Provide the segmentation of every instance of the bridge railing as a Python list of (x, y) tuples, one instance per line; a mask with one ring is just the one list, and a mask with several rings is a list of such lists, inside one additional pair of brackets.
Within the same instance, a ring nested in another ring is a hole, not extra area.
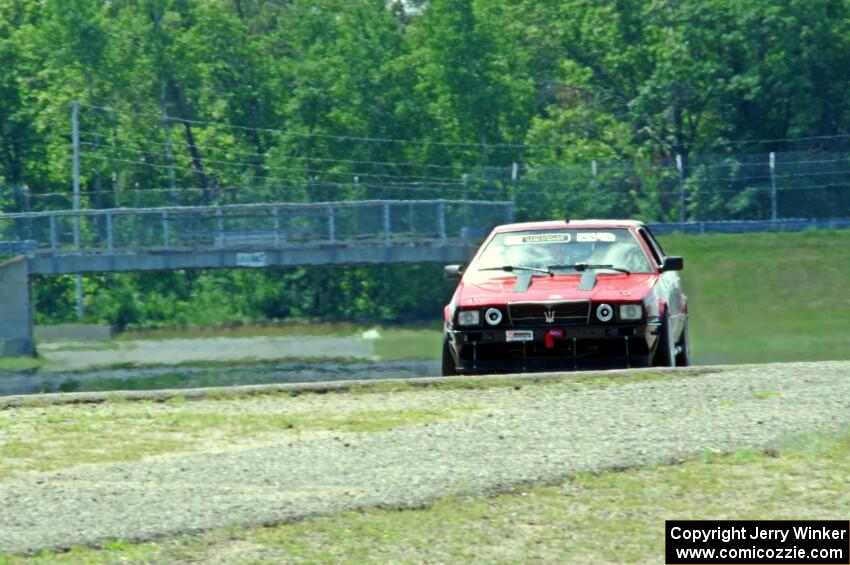
[(0, 242), (15, 242), (32, 253), (45, 254), (210, 249), (274, 249), (288, 246), (366, 244), (390, 245), (423, 242), (440, 244), (451, 241), (480, 239), (495, 225), (513, 221), (513, 203), (459, 200), (383, 200), (379, 201), (339, 202), (295, 204), (289, 203), (130, 209), (71, 210), (0, 215)]

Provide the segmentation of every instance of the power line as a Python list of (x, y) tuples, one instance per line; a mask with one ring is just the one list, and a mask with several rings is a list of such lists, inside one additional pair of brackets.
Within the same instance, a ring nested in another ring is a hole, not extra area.
[[(292, 179), (281, 177), (259, 175), (239, 176), (253, 180), (287, 183), (296, 186), (302, 186), (306, 183), (322, 183), (327, 185), (351, 187), (358, 185), (316, 178), (312, 179)], [(106, 161), (126, 163), (160, 169), (168, 169), (169, 166), (150, 162), (121, 159), (88, 154), (87, 157)], [(399, 182), (394, 186), (399, 187), (408, 187), (425, 185), (429, 187), (442, 188), (453, 186), (460, 186), (464, 183), (424, 182), (417, 182), (403, 183)], [(713, 182), (745, 182), (749, 180), (760, 180), (766, 182), (771, 178), (768, 176), (743, 177), (714, 177), (709, 180)], [(565, 182), (557, 180), (547, 180), (525, 179), (524, 185), (565, 187)], [(530, 191), (520, 188), (519, 192), (523, 194), (534, 194), (546, 196), (556, 196), (544, 191)], [(627, 194), (630, 190), (612, 190), (602, 188), (604, 194)], [(715, 193), (737, 194), (743, 191), (735, 189), (710, 191)], [(176, 169), (196, 173), (196, 168), (177, 165), (172, 165)], [(832, 172), (826, 173), (799, 174), (795, 177), (816, 176), (824, 174), (841, 174)], [(678, 190), (660, 191), (656, 194), (666, 195), (671, 194), (679, 194)], [(481, 188), (474, 185), (461, 190), (482, 192)], [(219, 171), (211, 170), (207, 173), (222, 173)], [(763, 190), (760, 188), (749, 187), (754, 190)], [(504, 192), (504, 188), (493, 192)], [(786, 178), (777, 174), (777, 178)], [(334, 173), (329, 174), (350, 174), (348, 173)], [(771, 190), (770, 186), (762, 189)], [(785, 186), (777, 189), (784, 190)], [(586, 185), (586, 181), (579, 184)]]
[[(177, 196), (187, 192), (201, 194), (206, 192), (216, 194), (224, 192), (265, 192), (269, 191), (318, 188), (330, 188), (351, 189), (355, 185), (331, 182), (323, 182), (317, 185), (309, 182), (304, 182), (300, 184), (282, 186), (276, 185), (269, 185), (258, 187), (242, 187), (234, 186), (212, 187), (206, 189), (195, 187), (177, 188)], [(373, 190), (407, 192), (424, 192), (429, 191), (441, 194), (446, 193), (455, 193), (460, 194), (466, 192), (462, 189), (433, 186), (401, 185), (386, 185), (365, 183), (356, 186), (363, 191)], [(171, 196), (174, 192), (169, 188), (156, 188), (154, 189), (131, 189), (92, 191), (82, 191), (81, 195), (90, 197), (103, 196), (117, 196), (122, 200), (134, 197), (142, 197), (148, 194)], [(41, 198), (71, 198), (73, 194), (69, 192), (34, 193), (30, 196), (34, 200)], [(490, 193), (504, 195), (504, 191), (497, 191), (476, 191), (476, 194), (486, 194)], [(534, 194), (544, 194), (540, 192)]]
[(813, 177), (829, 175), (850, 175), (850, 170), (846, 170), (844, 171), (821, 171), (815, 172), (793, 173), (779, 174), (775, 175), (775, 179), (794, 178), (809, 177)]
[[(574, 147), (570, 144), (520, 143), (474, 143), (416, 140), (395, 138), (329, 134), (298, 132), (273, 128), (264, 128), (244, 126), (222, 122), (199, 120), (168, 116), (169, 121), (188, 124), (221, 127), (250, 131), (289, 135), (308, 138), (318, 138), (354, 141), (461, 147), (481, 149), (485, 146), (491, 148), (512, 148), (516, 149), (537, 148), (556, 148), (569, 149)], [(778, 143), (788, 143), (821, 140), (837, 140), (850, 138), (850, 134), (829, 134), (800, 137), (766, 138), (761, 139), (716, 141), (710, 146), (725, 146)], [(158, 114), (125, 110), (119, 110), (113, 107), (90, 104), (80, 102), (81, 106), (92, 109), (105, 112), (152, 118), (162, 121), (162, 115)]]
[[(520, 189), (516, 191), (489, 189), (470, 190), (424, 185), (385, 185), (364, 183), (355, 186), (364, 198), (371, 191), (379, 191), (396, 195), (400, 199), (409, 199), (412, 194), (432, 194), (435, 198), (449, 194), (487, 198), (517, 198), (534, 197), (544, 202), (555, 203), (564, 198), (571, 197), (569, 193)], [(177, 194), (179, 202), (188, 193), (203, 195), (211, 194), (218, 202), (221, 195), (230, 195), (224, 202), (237, 202), (240, 196), (246, 196), (251, 202), (255, 202), (258, 195), (264, 198), (290, 196), (293, 190), (321, 188), (352, 189), (353, 185), (325, 181), (317, 183), (302, 181), (298, 183), (289, 181), (289, 185), (267, 185), (259, 187), (228, 186), (207, 188), (191, 187), (180, 188)], [(171, 206), (175, 202), (171, 187), (144, 189), (109, 189), (102, 191), (85, 191), (80, 193), (91, 201), (97, 202), (103, 197), (112, 197), (114, 203), (133, 201), (151, 202), (150, 197), (158, 197), (162, 199), (156, 206)], [(720, 190), (688, 191), (688, 199), (721, 194), (739, 195), (748, 194), (768, 194), (773, 190), (770, 186)], [(850, 182), (835, 182), (778, 188), (776, 192), (806, 191), (850, 188)], [(28, 202), (37, 202), (53, 198), (61, 198), (67, 201), (73, 196), (69, 191), (48, 193), (31, 193), (28, 197)], [(675, 190), (645, 191), (646, 195), (653, 194), (659, 197), (679, 197), (681, 191)], [(603, 188), (599, 192), (600, 196), (622, 196), (629, 194), (631, 190), (607, 190)], [(346, 201), (350, 196), (338, 201)]]
[(791, 137), (767, 139), (740, 140), (736, 141), (717, 141), (710, 146), (748, 145), (749, 144), (763, 144), (796, 142), (822, 140), (829, 140), (846, 139), (850, 138), (850, 134), (831, 134), (829, 135), (821, 135), (802, 137)]
[[(341, 159), (314, 157), (279, 155), (267, 152), (263, 153), (242, 151), (226, 148), (203, 144), (196, 143), (192, 145), (200, 149), (223, 152), (246, 156), (250, 156), (268, 158), (279, 157), (284, 159), (335, 163), (358, 164), (389, 166), (404, 166), (453, 170), (459, 169), (456, 165), (442, 165), (427, 163), (375, 161), (365, 160)], [(163, 146), (169, 145), (170, 143), (124, 137), (125, 141), (141, 144), (149, 144)], [(98, 138), (109, 137), (97, 132), (88, 132), (82, 131), (80, 135)]]
[[(448, 170), (457, 170), (457, 166), (428, 163), (396, 162), (295, 156), (280, 155), (281, 158), (290, 160), (385, 166), (403, 166), (429, 168)], [(749, 160), (714, 163), (699, 162), (701, 158), (706, 159), (711, 156), (694, 156), (688, 169), (739, 167), (759, 167), (767, 165), (767, 159), (762, 163)], [(564, 164), (526, 165), (522, 168), (527, 171), (576, 170), (588, 167), (590, 163), (581, 164)], [(275, 154), (243, 151), (203, 144), (194, 144), (195, 148), (254, 157), (273, 158)], [(599, 174), (603, 175), (607, 172), (618, 172), (633, 171), (639, 165), (637, 161), (630, 164), (622, 164), (624, 161), (613, 161), (621, 165), (613, 166), (605, 162), (599, 163)], [(848, 161), (847, 157), (835, 159), (819, 159), (781, 162), (785, 166), (796, 164), (821, 164)], [(676, 166), (671, 162), (650, 163), (657, 170), (675, 170)], [(426, 180), (452, 180), (445, 177), (435, 177), (404, 175), (395, 175)], [(161, 146), (169, 145), (168, 143), (144, 140), (132, 139), (130, 141)], [(82, 132), (86, 135), (98, 140), (109, 135), (94, 132)], [(98, 147), (108, 147), (118, 150), (137, 151), (104, 144), (91, 144)], [(376, 174), (352, 172), (351, 174), (363, 176)], [(149, 154), (166, 155), (166, 153), (149, 151)], [(488, 169), (508, 169), (508, 167), (488, 167)], [(249, 163), (245, 166), (257, 166), (257, 164)], [(726, 159), (735, 159), (735, 157), (726, 157)], [(209, 158), (201, 158), (213, 161)]]
[[(92, 154), (86, 154), (87, 158), (111, 162), (116, 162), (162, 169), (172, 168), (195, 173), (199, 172), (193, 167), (187, 167), (179, 165), (163, 165), (146, 161), (123, 159)], [(250, 175), (246, 176), (241, 174), (237, 176), (244, 178), (255, 179), (269, 181), (276, 181), (296, 184), (306, 182), (325, 182), (329, 184), (342, 184), (335, 181), (327, 181), (320, 179), (309, 179), (299, 180), (280, 177), (261, 175)], [(455, 186), (463, 184), (455, 181), (451, 183), (441, 182), (431, 182), (425, 183), (417, 181), (408, 183), (396, 183), (400, 185), (421, 185), (423, 184), (435, 186)], [(221, 171), (209, 170), (208, 174), (216, 173), (221, 174)], [(344, 186), (357, 186), (353, 184), (344, 184)], [(347, 173), (337, 173), (340, 174), (349, 174)]]
[[(171, 192), (170, 188), (153, 189), (123, 190), (116, 191), (86, 191), (81, 194), (86, 196), (111, 195), (116, 197), (120, 200), (137, 199), (155, 194), (163, 196)], [(439, 194), (462, 194), (467, 192), (459, 189), (420, 186), (405, 187), (365, 184), (360, 187), (368, 190), (414, 192), (430, 191)], [(234, 187), (228, 186), (204, 190), (196, 187), (178, 189), (180, 195), (188, 192), (200, 194), (207, 192), (218, 194), (225, 192), (243, 193), (247, 187)], [(778, 192), (818, 190), (833, 188), (850, 188), (850, 183), (828, 183), (826, 184), (810, 185), (778, 189)], [(768, 187), (749, 187), (745, 190), (715, 190), (707, 191), (706, 195), (717, 194), (769, 193), (772, 189)], [(549, 192), (533, 191), (522, 191), (518, 196), (540, 196), (556, 200), (560, 195)], [(277, 186), (273, 185), (264, 187), (251, 187), (246, 190), (266, 192), (271, 191), (292, 190), (293, 186)], [(58, 197), (71, 198), (71, 193), (45, 193), (30, 195), (33, 201), (50, 197)], [(506, 197), (504, 191), (486, 190), (484, 191), (474, 191), (474, 195)], [(661, 196), (679, 196), (679, 191), (660, 191), (655, 194)], [(350, 188), (350, 185), (343, 185), (336, 183), (325, 183), (322, 187)], [(624, 194), (626, 191), (603, 191), (602, 194)], [(690, 193), (690, 197), (700, 196), (698, 193)], [(170, 203), (171, 199), (166, 198)], [(306, 186), (301, 188), (310, 188)]]
[[(316, 171), (317, 173), (339, 175), (349, 175), (359, 177), (390, 178), (405, 178), (421, 180), (450, 181), (454, 181), (450, 184), (463, 184), (450, 177), (435, 177), (411, 175), (396, 175), (351, 171)], [(259, 167), (270, 170), (286, 171), (291, 172), (308, 172), (312, 170), (305, 167), (283, 167), (267, 165), (262, 163), (251, 163), (227, 161), (205, 157), (191, 157), (200, 161), (235, 167), (255, 168)], [(88, 142), (81, 142), (81, 145), (92, 147), (111, 149), (124, 152), (129, 152), (138, 154), (164, 157), (168, 157), (167, 153), (119, 147), (112, 145), (99, 144)]]
[[(385, 178), (390, 179), (416, 179), (411, 183), (421, 183), (428, 180), (427, 184), (450, 186), (464, 184), (460, 182), (445, 182), (433, 177), (420, 177), (405, 175), (393, 175), (353, 172), (333, 171), (316, 171), (316, 174), (358, 177)], [(197, 173), (199, 169), (177, 165), (165, 165), (143, 160), (132, 160), (100, 155), (89, 153), (85, 157), (105, 161), (116, 162), (167, 169), (171, 168)], [(308, 169), (295, 168), (273, 167), (262, 165), (242, 163), (236, 163), (205, 158), (199, 158), (204, 162), (233, 167), (239, 166), (244, 167), (259, 167), (272, 170), (299, 172), (304, 172)], [(275, 179), (292, 181), (295, 179), (285, 179), (281, 177), (277, 177), (255, 174), (248, 177), (258, 179)], [(238, 172), (223, 172), (211, 168), (204, 172), (241, 176), (245, 176)], [(323, 179), (314, 178), (312, 180), (318, 181)]]
[[(378, 161), (280, 155), (267, 152), (263, 153), (246, 151), (204, 144), (194, 143), (194, 147), (205, 150), (253, 157), (272, 158), (277, 157), (288, 160), (309, 161), (332, 163), (359, 164), (396, 167), (403, 166), (452, 170), (458, 170), (458, 165), (442, 165), (426, 163)], [(700, 161), (711, 156), (694, 156), (688, 169), (712, 169), (732, 167), (767, 167), (768, 159), (761, 162), (735, 160), (736, 157), (723, 157), (728, 162), (718, 163), (708, 163)], [(548, 164), (523, 165), (522, 169), (527, 172), (542, 171), (584, 170), (589, 169), (590, 163), (572, 164), (563, 164), (552, 163)], [(598, 162), (598, 170), (600, 175), (610, 172), (621, 172), (632, 171), (638, 166), (637, 161), (627, 165), (621, 160)], [(780, 162), (782, 166), (804, 164), (823, 164), (841, 162), (850, 162), (850, 156), (832, 159), (810, 159)], [(649, 162), (655, 169), (676, 171), (675, 162)], [(166, 146), (170, 143), (123, 137), (125, 141), (141, 144)], [(110, 136), (102, 133), (82, 131), (81, 135), (99, 140)], [(510, 170), (512, 167), (487, 167), (488, 170)], [(107, 147), (107, 144), (95, 144), (99, 147)], [(167, 155), (167, 153), (159, 153), (149, 152), (152, 154)], [(108, 145), (120, 150), (117, 146)], [(618, 166), (610, 165), (617, 162)]]
[[(434, 177), (417, 177), (360, 173), (325, 171), (317, 171), (317, 174), (326, 174), (355, 177), (359, 176), (381, 178), (399, 179), (408, 178), (418, 178), (422, 180), (408, 182), (396, 181), (395, 184), (400, 186), (424, 185), (437, 187), (456, 186), (462, 186), (464, 182), (433, 182)], [(85, 157), (103, 161), (123, 163), (168, 170), (169, 166), (179, 170), (195, 173), (199, 172), (195, 168), (178, 165), (170, 165), (155, 163), (144, 160), (132, 160), (88, 153)], [(254, 174), (247, 177), (239, 173), (230, 172), (225, 174), (233, 175), (251, 179), (267, 181), (277, 181), (295, 184), (300, 184), (305, 182), (339, 184), (343, 184), (336, 181), (331, 181), (319, 178), (301, 179), (292, 179), (288, 178)], [(554, 186), (563, 187), (565, 182), (558, 180), (541, 180), (529, 179), (525, 182), (543, 186)], [(249, 167), (255, 167), (259, 165), (218, 161), (222, 164), (231, 166), (238, 165)], [(214, 169), (206, 169), (206, 174), (222, 174), (222, 172)], [(287, 170), (297, 170), (279, 167), (265, 167), (270, 169)], [(357, 186), (354, 182), (343, 186)], [(214, 161), (205, 158), (201, 158), (202, 161)], [(622, 193), (628, 193), (625, 189)]]
[[(332, 139), (343, 141), (357, 141), (379, 143), (389, 143), (476, 148), (480, 150), (485, 146), (489, 148), (514, 148), (521, 149), (533, 146), (526, 144), (492, 143), (473, 143), (415, 140), (405, 139), (344, 135), (338, 135), (300, 132), (280, 129), (251, 127), (221, 122), (198, 120), (167, 116), (167, 121), (194, 125), (220, 127), (257, 132), (287, 135), (306, 138)], [(163, 120), (162, 115), (157, 114), (129, 111), (120, 111), (111, 107), (80, 103), (84, 107), (105, 112), (152, 118)], [(533, 147), (569, 148), (569, 145), (554, 145), (537, 144)]]
[[(376, 173), (357, 171), (325, 171), (314, 171), (318, 174), (342, 175), (360, 177), (412, 179), (427, 181), (449, 181), (440, 184), (463, 184), (450, 177), (436, 177), (419, 175)], [(295, 172), (309, 172), (313, 170), (306, 167), (283, 167), (264, 164), (221, 160), (208, 157), (197, 157), (199, 161), (234, 167), (254, 168), (258, 167), (269, 170)], [(526, 173), (532, 176), (525, 181), (551, 185), (564, 183), (559, 180), (535, 179), (533, 175), (539, 170), (543, 172), (575, 171), (579, 167), (575, 165), (547, 165), (543, 167), (526, 167)], [(149, 156), (169, 157), (166, 152), (120, 147), (115, 145), (86, 142), (81, 142), (81, 145)], [(751, 180), (770, 180), (769, 173), (755, 175), (739, 175), (724, 177), (711, 177), (711, 180), (718, 182), (722, 181), (739, 182)], [(783, 178), (837, 174), (843, 171), (822, 171), (806, 173), (790, 173), (775, 175), (775, 178)], [(633, 172), (637, 166), (615, 168), (601, 166), (598, 174), (604, 181), (605, 173), (616, 172)], [(653, 170), (675, 172), (674, 168), (657, 165)], [(807, 161), (821, 163), (847, 161), (844, 159)], [(722, 168), (733, 165), (709, 165), (708, 168)], [(245, 153), (268, 158), (269, 154)], [(496, 171), (508, 171), (510, 168), (502, 167)], [(149, 161), (132, 161), (141, 164), (148, 164)], [(343, 162), (339, 160), (327, 159), (328, 162)], [(703, 165), (696, 165), (691, 168), (699, 169)], [(766, 163), (757, 165), (767, 167)], [(106, 159), (117, 160), (107, 156)]]

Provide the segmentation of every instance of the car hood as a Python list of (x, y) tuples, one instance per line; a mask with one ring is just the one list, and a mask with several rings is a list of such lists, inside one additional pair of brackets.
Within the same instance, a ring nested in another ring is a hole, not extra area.
[(529, 288), (522, 292), (515, 292), (516, 276), (510, 276), (462, 281), (458, 290), (457, 300), (458, 305), (463, 307), (506, 304), (511, 302), (589, 299), (595, 301), (631, 301), (640, 300), (650, 293), (658, 278), (658, 274), (620, 274), (598, 273), (592, 290), (579, 290), (581, 274), (571, 274), (551, 276), (534, 276)]

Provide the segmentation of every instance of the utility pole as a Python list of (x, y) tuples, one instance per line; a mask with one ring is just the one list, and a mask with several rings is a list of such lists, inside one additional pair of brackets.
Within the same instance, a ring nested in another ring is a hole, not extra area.
[(466, 201), (469, 199), (468, 190), (469, 176), (466, 172), (462, 176), (463, 189), (462, 192), (462, 199), (463, 203), (462, 208), (463, 212), (462, 213), (463, 224), (464, 226), (468, 225), (469, 213), (469, 206)]
[(776, 176), (775, 175), (775, 153), (770, 151), (769, 157), (769, 161), (771, 185), (771, 219), (775, 222), (778, 217)]
[(170, 125), (167, 113), (166, 94), (166, 83), (163, 79), (161, 83), (161, 101), (163, 128), (166, 151), (168, 176), (169, 182), (169, 192), (172, 205), (178, 205), (177, 199), (173, 152), (170, 137)]
[[(79, 103), (75, 99), (72, 103), (72, 171), (73, 193), (73, 209), (77, 211), (80, 207), (80, 149), (79, 126)], [(74, 237), (75, 239), (75, 245), (79, 245), (79, 230), (75, 229)]]
[(683, 159), (681, 155), (677, 153), (676, 158), (676, 164), (678, 172), (678, 176), (680, 199), (679, 221), (683, 223), (686, 221), (686, 207), (685, 184)]
[(597, 180), (598, 172), (598, 165), (596, 160), (592, 160), (591, 165), (592, 180), (593, 196), (593, 213), (595, 217), (598, 213), (598, 184)]
[[(73, 208), (76, 212), (81, 206), (80, 179), (80, 142), (79, 119), (79, 102), (75, 99), (72, 103), (72, 171), (73, 195)], [(78, 319), (83, 317), (84, 313), (83, 281), (82, 276), (78, 274), (75, 279), (76, 287), (76, 313)], [(74, 245), (78, 251), (80, 248), (80, 217), (75, 215), (73, 231), (74, 239)]]

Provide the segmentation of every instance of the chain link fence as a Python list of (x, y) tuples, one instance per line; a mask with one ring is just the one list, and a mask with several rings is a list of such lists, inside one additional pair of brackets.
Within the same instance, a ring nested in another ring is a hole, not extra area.
[(716, 221), (850, 218), (850, 153), (811, 152), (697, 156), (627, 162), (592, 163), (573, 166), (549, 165), (531, 165), (512, 167), (491, 167), (468, 176), (466, 186), (470, 198), (492, 193), (516, 201), (519, 218), (551, 217), (555, 213), (573, 217), (636, 218), (649, 222), (695, 222)]
[[(502, 167), (480, 167), (449, 182), (385, 183), (365, 183), (355, 176), (335, 182), (312, 180), (277, 186), (270, 181), (251, 186), (181, 187), (176, 188), (148, 187), (119, 188), (101, 180), (84, 182), (81, 194), (81, 209), (150, 208), (285, 202), (464, 199), (514, 201), (519, 220), (561, 217), (637, 218), (649, 222), (686, 222), (850, 218), (850, 152), (839, 150), (815, 150), (768, 153), (745, 153), (686, 156), (629, 161), (595, 162), (572, 165), (542, 164), (514, 164)], [(71, 191), (46, 193), (27, 186), (0, 187), (0, 211), (8, 213), (73, 209)]]

